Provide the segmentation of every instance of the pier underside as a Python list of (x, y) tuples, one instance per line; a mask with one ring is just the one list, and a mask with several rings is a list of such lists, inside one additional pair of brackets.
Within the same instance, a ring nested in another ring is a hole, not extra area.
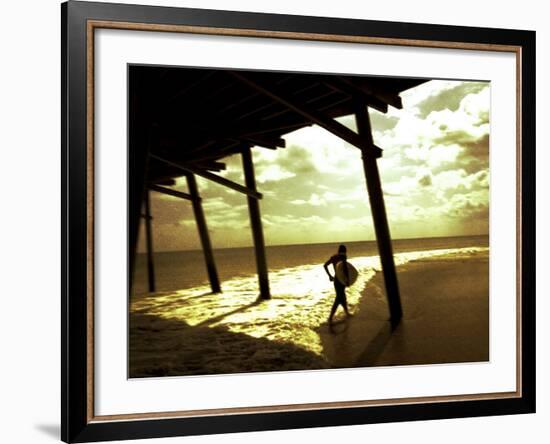
[[(251, 149), (285, 149), (284, 135), (307, 126), (318, 125), (361, 151), (368, 193), (384, 277), (385, 289), (392, 322), (396, 325), (402, 317), (402, 308), (377, 160), (384, 152), (374, 144), (368, 111), (369, 107), (385, 113), (389, 106), (402, 109), (401, 92), (425, 81), (420, 79), (390, 78), (342, 75), (223, 70), (215, 69), (144, 66), (130, 66), (129, 71), (129, 236), (130, 288), (132, 284), (140, 222), (144, 221), (148, 254), (149, 292), (156, 292), (152, 234), (152, 219), (149, 198), (151, 192), (163, 193), (189, 201), (192, 205), (212, 292), (221, 293), (223, 286), (219, 279), (196, 176), (215, 182), (247, 196), (258, 277), (259, 299), (270, 299), (270, 288), (260, 208), (261, 190), (257, 190)], [(244, 184), (233, 182), (215, 173), (225, 169), (224, 157), (241, 154), (245, 180)], [(353, 131), (334, 119), (347, 115), (355, 115), (358, 132)], [(186, 177), (189, 192), (185, 193), (171, 188), (179, 177)]]

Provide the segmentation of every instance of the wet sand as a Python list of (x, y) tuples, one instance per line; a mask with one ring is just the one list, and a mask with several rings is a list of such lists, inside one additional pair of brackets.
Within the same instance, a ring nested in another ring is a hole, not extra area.
[(288, 269), (271, 275), (273, 299), (262, 302), (258, 302), (255, 277), (225, 283), (226, 290), (221, 294), (211, 294), (203, 287), (175, 292), (150, 294), (132, 301), (129, 323), (129, 376), (136, 377), (278, 371), (397, 365), (487, 361), (489, 357), (489, 340), (488, 251), (464, 250), (420, 256), (397, 267), (404, 317), (396, 329), (391, 328), (381, 272), (362, 272), (362, 282), (347, 290), (349, 304), (354, 316), (346, 319), (340, 307), (334, 326), (326, 324), (335, 290), (320, 266), (309, 266), (302, 269)]
[(392, 330), (388, 318), (387, 304), (383, 288), (383, 277), (380, 272), (367, 285), (353, 317), (347, 319), (340, 313), (341, 320), (331, 328), (326, 324), (319, 328), (324, 356), (332, 367), (356, 367), (489, 361), (489, 272), (488, 251), (466, 256), (447, 256), (424, 259), (410, 262), (397, 268), (404, 316), (402, 321), (396, 329)]

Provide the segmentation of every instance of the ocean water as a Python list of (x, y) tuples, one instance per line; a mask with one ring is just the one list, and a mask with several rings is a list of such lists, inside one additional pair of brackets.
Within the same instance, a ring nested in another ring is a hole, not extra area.
[[(160, 252), (154, 253), (156, 283), (158, 293), (200, 288), (209, 285), (202, 250), (192, 251)], [(311, 270), (320, 271), (322, 277), (324, 273), (322, 265), (332, 255), (336, 253), (338, 243), (325, 243), (319, 244), (272, 246), (265, 247), (269, 272), (275, 277), (284, 275), (288, 279), (292, 276), (299, 278), (302, 271)], [(416, 258), (419, 255), (410, 253), (422, 252), (421, 256), (442, 254), (444, 250), (451, 250), (473, 248), (489, 248), (489, 236), (463, 236), (393, 240), (393, 246), (396, 264)], [(256, 276), (256, 267), (253, 247), (214, 249), (214, 255), (223, 291), (225, 283), (233, 286), (236, 282), (248, 281)], [(375, 241), (364, 241), (360, 242), (345, 242), (348, 249), (348, 258), (363, 274), (365, 278), (371, 277), (377, 267), (377, 246)], [(133, 296), (139, 296), (148, 293), (146, 254), (137, 254)], [(269, 279), (273, 288), (273, 279)]]
[[(273, 246), (267, 248), (271, 300), (261, 303), (257, 302), (258, 284), (252, 247), (217, 250), (215, 254), (223, 293), (211, 294), (201, 251), (159, 253), (155, 255), (158, 288), (155, 294), (147, 294), (146, 258), (143, 254), (138, 257), (136, 279), (136, 291), (130, 302), (131, 325), (130, 344), (130, 377), (201, 374), (237, 373), (244, 371), (269, 371), (316, 368), (329, 368), (331, 364), (325, 354), (320, 332), (327, 319), (334, 297), (334, 288), (321, 265), (336, 251), (338, 244), (317, 244), (309, 245)], [(483, 236), (401, 240), (394, 241), (394, 259), (397, 266), (416, 260), (443, 258), (463, 260), (488, 253), (488, 236)], [(347, 242), (349, 260), (359, 271), (358, 281), (346, 290), (348, 306), (352, 313), (357, 313), (364, 297), (374, 298), (383, 304), (384, 293), (375, 291), (364, 293), (368, 283), (381, 268), (375, 242)]]

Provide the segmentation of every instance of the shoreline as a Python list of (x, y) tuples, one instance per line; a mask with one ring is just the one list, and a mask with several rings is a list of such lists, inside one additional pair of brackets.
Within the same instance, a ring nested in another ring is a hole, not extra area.
[(285, 273), (271, 281), (276, 295), (269, 301), (258, 303), (254, 277), (225, 293), (213, 294), (197, 287), (192, 294), (187, 291), (155, 294), (133, 301), (130, 315), (129, 360), (131, 377), (168, 376), (297, 370), (485, 361), (489, 359), (488, 338), (488, 250), (463, 251), (429, 257), (418, 256), (397, 266), (404, 316), (399, 326), (393, 331), (390, 326), (382, 274), (380, 270), (367, 279), (363, 288), (353, 286), (348, 292), (348, 303), (355, 316), (343, 320), (342, 308), (338, 309), (335, 325), (331, 327), (326, 323), (335, 291), (321, 268), (315, 266), (300, 276)]
[(327, 328), (320, 329), (325, 356), (334, 368), (473, 362), (489, 361), (489, 254), (487, 250), (468, 255), (445, 255), (418, 259), (396, 266), (403, 309), (403, 319), (395, 330), (391, 330), (384, 288), (383, 275), (379, 270), (361, 292), (362, 296), (351, 319), (341, 322), (332, 332)]
[[(204, 263), (204, 259), (200, 251), (188, 251), (186, 252), (158, 253), (155, 257), (156, 285), (158, 291), (167, 292), (178, 292), (184, 289), (191, 289), (201, 286), (210, 286)], [(273, 247), (268, 254), (268, 262), (270, 278), (272, 274), (291, 268), (322, 265), (334, 252), (334, 248), (330, 248), (325, 244), (313, 244), (307, 248), (298, 246)], [(224, 291), (226, 283), (238, 278), (256, 277), (257, 272), (253, 249), (228, 249), (216, 251), (215, 258), (219, 277)], [(433, 238), (423, 241), (407, 240), (395, 241), (394, 250), (396, 259), (405, 254), (427, 252), (438, 250), (470, 248), (487, 248), (489, 243), (482, 239), (474, 239), (470, 237), (458, 237), (450, 240), (446, 238)], [(135, 281), (131, 297), (149, 293), (146, 259), (142, 257), (136, 264)], [(374, 243), (365, 243), (359, 242), (357, 246), (349, 245), (348, 258), (351, 262), (369, 257), (378, 257), (378, 251)]]

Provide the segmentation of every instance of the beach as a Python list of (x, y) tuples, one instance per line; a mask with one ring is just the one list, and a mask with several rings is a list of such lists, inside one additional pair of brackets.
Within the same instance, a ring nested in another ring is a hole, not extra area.
[(388, 322), (388, 312), (383, 287), (383, 277), (380, 272), (369, 282), (363, 292), (363, 296), (351, 321), (339, 323), (331, 330), (321, 329), (324, 353), (332, 367), (355, 367), (473, 362), (489, 361), (489, 278), (488, 251), (468, 255), (457, 254), (416, 260), (398, 267), (398, 276), (404, 315), (402, 321), (394, 330)]
[(402, 322), (393, 330), (390, 324), (380, 265), (376, 256), (354, 257), (353, 262), (360, 271), (360, 280), (347, 291), (352, 317), (346, 319), (340, 309), (332, 326), (326, 323), (335, 292), (320, 263), (284, 268), (269, 274), (273, 299), (258, 303), (256, 276), (239, 277), (224, 282), (224, 293), (212, 295), (205, 285), (179, 291), (170, 291), (137, 297), (131, 300), (129, 322), (129, 377), (143, 377), (298, 370), (356, 367), (488, 361), (489, 357), (489, 314), (488, 247), (463, 247), (397, 253), (395, 257), (404, 314)]

